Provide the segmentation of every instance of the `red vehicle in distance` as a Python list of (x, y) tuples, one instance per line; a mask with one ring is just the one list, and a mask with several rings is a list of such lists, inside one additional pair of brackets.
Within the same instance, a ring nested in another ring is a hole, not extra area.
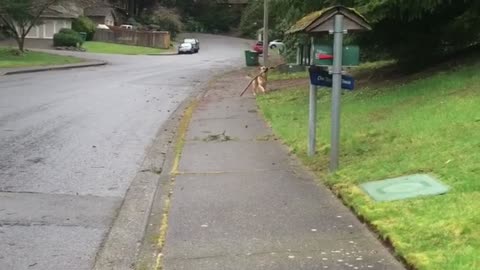
[(258, 53), (261, 54), (263, 53), (263, 41), (257, 41), (255, 45), (253, 46), (253, 50)]

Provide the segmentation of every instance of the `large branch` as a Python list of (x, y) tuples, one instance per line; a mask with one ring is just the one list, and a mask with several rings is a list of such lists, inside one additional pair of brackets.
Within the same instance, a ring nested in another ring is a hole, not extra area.
[(19, 37), (19, 34), (16, 27), (14, 22), (8, 17), (2, 14), (0, 14), (0, 21), (6, 26), (7, 32), (9, 32), (17, 38)]
[[(46, 0), (44, 1), (38, 1), (37, 4), (33, 4), (32, 7), (32, 12), (33, 18), (29, 23), (27, 28), (26, 31), (24, 26), (23, 29), (22, 37), (25, 37), (30, 31), (37, 23), (44, 11), (54, 4), (59, 2), (61, 0)], [(33, 0), (36, 1), (38, 0)]]

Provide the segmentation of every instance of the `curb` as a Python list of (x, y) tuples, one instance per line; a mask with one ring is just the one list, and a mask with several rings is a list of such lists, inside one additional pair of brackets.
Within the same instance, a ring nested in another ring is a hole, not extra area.
[(167, 56), (178, 55), (178, 53), (174, 52), (170, 52), (172, 53), (166, 53), (150, 54), (145, 54), (148, 56)]
[(158, 129), (154, 139), (150, 144), (142, 164), (137, 172), (128, 189), (124, 199), (110, 228), (96, 256), (93, 269), (97, 270), (134, 269), (140, 253), (141, 245), (145, 237), (146, 230), (150, 227), (148, 222), (152, 214), (153, 203), (158, 193), (168, 192), (169, 178), (164, 177), (166, 164), (170, 158), (170, 154), (173, 149), (176, 142), (177, 127), (182, 116), (183, 110), (188, 104), (187, 99), (174, 111), (166, 122)]
[(5, 71), (4, 72), (0, 71), (0, 76), (12, 75), (19, 74), (30, 73), (41, 72), (59, 70), (63, 70), (79, 68), (93, 67), (106, 65), (109, 64), (105, 61), (97, 61), (93, 62), (92, 61), (88, 62), (75, 64), (64, 65), (50, 66), (43, 67), (29, 68), (19, 69), (15, 70)]
[[(178, 171), (179, 160), (183, 151), (183, 145), (182, 140), (184, 140), (182, 133), (182, 121), (186, 121), (184, 128), (189, 128), (191, 119), (186, 119), (189, 109), (193, 109), (193, 114), (198, 103), (203, 99), (210, 89), (212, 83), (219, 80), (223, 74), (227, 74), (231, 72), (235, 72), (242, 69), (234, 69), (214, 75), (209, 81), (203, 83), (199, 90), (194, 93), (183, 102), (176, 111), (177, 117), (174, 124), (174, 137), (167, 151), (162, 164), (164, 169), (160, 174), (155, 196), (151, 203), (150, 216), (147, 223), (143, 240), (138, 252), (135, 264), (135, 269), (154, 269), (163, 270), (163, 250), (165, 243), (165, 239), (168, 227), (168, 222), (170, 207), (170, 199), (172, 195), (172, 191)], [(111, 268), (112, 270), (117, 268)]]
[[(151, 238), (159, 234), (155, 225), (159, 225), (167, 208), (165, 199), (169, 197), (171, 181), (171, 174), (170, 169), (173, 165), (177, 149), (179, 126), (186, 110), (191, 104), (200, 98), (208, 91), (210, 82), (217, 79), (216, 75), (210, 80), (206, 82), (182, 102), (172, 113), (167, 121), (158, 129), (157, 133), (148, 150), (140, 168), (133, 180), (119, 209), (110, 229), (105, 238), (96, 256), (93, 270), (135, 269), (146, 264), (154, 266), (157, 258), (157, 240), (152, 247)], [(153, 253), (155, 259), (151, 258)]]
[(213, 75), (211, 79), (203, 83), (174, 110), (166, 122), (158, 129), (155, 137), (149, 146), (144, 160), (132, 182), (105, 238), (97, 253), (93, 267), (94, 270), (139, 269), (151, 269), (156, 265), (159, 255), (159, 230), (161, 222), (165, 222), (164, 215), (168, 215), (168, 200), (172, 183), (172, 177), (170, 169), (174, 167), (175, 158), (177, 151), (179, 127), (185, 111), (192, 103), (201, 99), (210, 88), (210, 83), (218, 79), (222, 74), (234, 71), (238, 69), (233, 69)]

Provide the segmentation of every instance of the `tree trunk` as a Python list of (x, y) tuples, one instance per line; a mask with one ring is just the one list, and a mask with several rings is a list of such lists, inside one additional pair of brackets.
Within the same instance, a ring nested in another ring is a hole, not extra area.
[(128, 3), (128, 16), (129, 18), (133, 18), (135, 15), (135, 5), (136, 1), (134, 0), (129, 0)]
[(24, 36), (22, 37), (17, 37), (16, 39), (18, 47), (18, 50), (22, 53), (24, 53), (24, 48), (25, 38)]

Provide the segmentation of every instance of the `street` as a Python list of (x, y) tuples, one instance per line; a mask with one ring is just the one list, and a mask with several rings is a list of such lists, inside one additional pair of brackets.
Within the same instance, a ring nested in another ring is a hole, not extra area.
[(195, 55), (161, 56), (82, 55), (89, 58), (109, 61), (109, 65), (102, 67), (33, 73), (0, 77), (0, 269), (92, 269), (95, 257), (115, 218), (131, 182), (138, 171), (149, 145), (162, 125), (181, 102), (210, 79), (215, 74), (244, 65), (243, 51), (248, 47), (248, 42), (241, 39), (202, 35), (197, 35), (202, 43), (200, 53)]

